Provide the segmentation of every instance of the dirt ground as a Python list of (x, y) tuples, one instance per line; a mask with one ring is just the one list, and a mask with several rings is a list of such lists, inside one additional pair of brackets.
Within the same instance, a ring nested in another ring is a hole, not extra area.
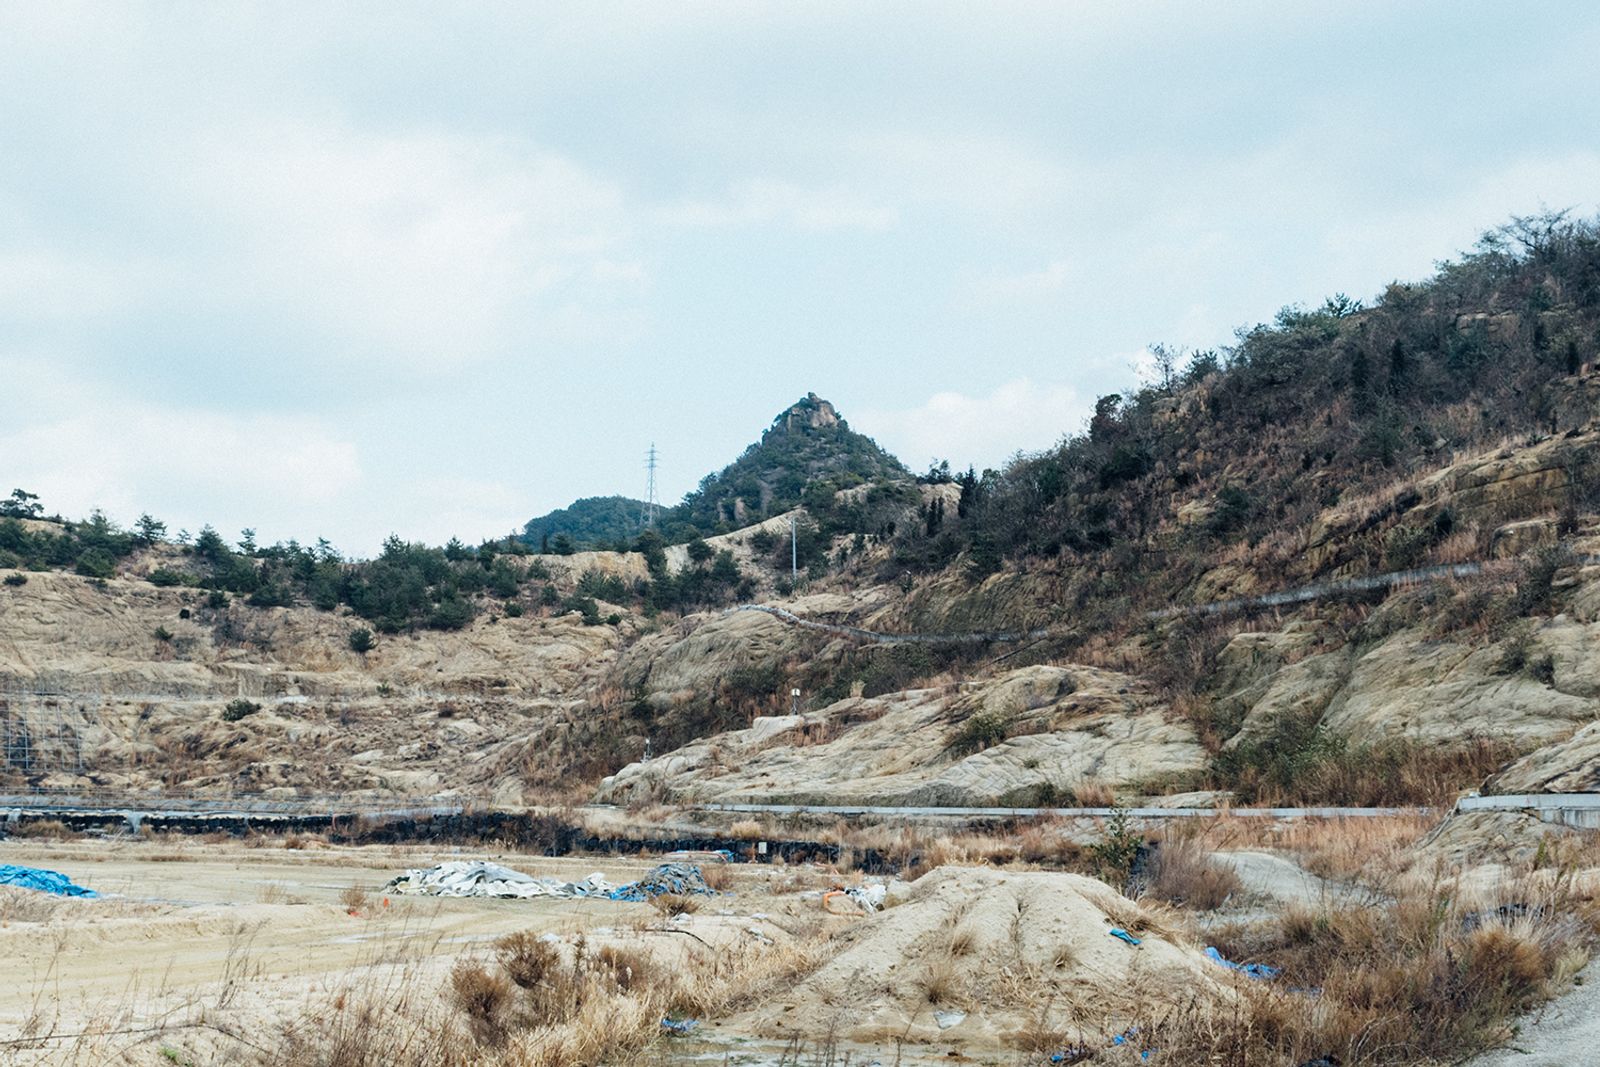
[[(297, 997), (322, 997), (361, 974), (395, 969), (438, 970), (463, 953), (515, 930), (570, 932), (633, 924), (655, 915), (647, 905), (588, 899), (482, 900), (382, 896), (383, 883), (403, 870), (455, 858), (488, 858), (530, 873), (576, 880), (597, 870), (616, 883), (634, 879), (652, 865), (645, 861), (577, 860), (406, 847), (317, 848), (249, 847), (241, 843), (201, 843), (191, 839), (179, 842), (0, 841), (0, 862), (55, 869), (104, 895), (100, 900), (65, 900), (13, 889), (0, 904), (0, 959), (5, 959), (8, 982), (0, 983), (0, 1040), (56, 1035), (28, 1053), (30, 1062), (95, 1062), (70, 1035), (86, 1029), (135, 1031), (178, 1019), (207, 1018), (246, 1032), (261, 1027), (268, 1007), (289, 1005)], [(0, 1063), (22, 1055), (15, 1046), (0, 1045)], [(357, 903), (351, 886), (367, 895)], [(124, 1044), (138, 1045), (136, 1032)]]

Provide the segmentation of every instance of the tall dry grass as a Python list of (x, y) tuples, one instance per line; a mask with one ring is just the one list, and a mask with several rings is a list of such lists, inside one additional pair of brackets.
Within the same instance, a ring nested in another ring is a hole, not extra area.
[(489, 958), (458, 960), (441, 987), (414, 973), (382, 987), (350, 990), (316, 1006), (282, 1032), (276, 1046), (257, 1059), (261, 1067), (478, 1067), (582, 1067), (629, 1060), (660, 1037), (663, 1017), (716, 1017), (750, 1004), (812, 969), (821, 958), (815, 941), (803, 939), (780, 945), (698, 946), (681, 960), (663, 960), (635, 946), (591, 944), (581, 936), (565, 943), (525, 931), (498, 940)]
[(1162, 841), (1153, 851), (1148, 864), (1146, 895), (1197, 911), (1214, 911), (1243, 891), (1243, 884), (1233, 867), (1214, 861), (1199, 837), (1174, 837)]

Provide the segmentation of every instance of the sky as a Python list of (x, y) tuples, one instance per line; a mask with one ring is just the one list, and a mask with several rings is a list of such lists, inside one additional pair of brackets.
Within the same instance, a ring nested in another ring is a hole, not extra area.
[(1211, 348), (1290, 303), (1315, 304), (1336, 291), (1368, 299), (1393, 279), (1419, 279), (1509, 216), (1568, 206), (1592, 215), (1600, 197), (1600, 9), (1589, 3), (1370, 2), (1080, 3), (492, 3), (52, 2), (0, 6), (0, 494), (19, 485), (70, 518), (99, 507), (126, 524), (146, 510), (178, 530), (254, 528), (260, 541), (325, 537), (350, 554), (372, 554), (388, 534), (435, 543), (499, 536), (582, 495), (643, 494), (645, 449), (660, 448), (659, 494), (669, 504), (733, 458), (789, 403), (813, 390), (916, 470), (937, 459), (985, 468), (1078, 431), (1096, 396), (1135, 386), (1150, 343)]

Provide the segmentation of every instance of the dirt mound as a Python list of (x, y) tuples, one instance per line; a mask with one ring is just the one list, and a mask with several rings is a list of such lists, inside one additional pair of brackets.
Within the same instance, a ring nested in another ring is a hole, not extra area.
[[(1192, 1001), (1211, 1002), (1230, 996), (1226, 973), (1163, 926), (1158, 917), (1096, 880), (1072, 874), (941, 867), (914, 882), (904, 897), (838, 936), (832, 959), (791, 992), (750, 1014), (745, 1023), (764, 1035), (817, 1039), (829, 1034), (859, 1043), (897, 1040), (1042, 1051), (1083, 1042), (1093, 1045)], [(1137, 946), (1111, 933), (1125, 931)]]

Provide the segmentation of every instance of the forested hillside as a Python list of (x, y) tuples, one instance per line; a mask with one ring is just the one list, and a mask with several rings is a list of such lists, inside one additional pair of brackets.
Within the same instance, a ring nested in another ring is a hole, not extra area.
[[(811, 393), (778, 415), (760, 438), (729, 466), (705, 477), (679, 505), (660, 509), (655, 528), (667, 544), (677, 544), (751, 525), (806, 503), (829, 502), (837, 491), (864, 484), (911, 480), (907, 468), (868, 437), (851, 430), (829, 402)], [(523, 536), (526, 543), (544, 551), (575, 548), (629, 548), (643, 528), (644, 504), (619, 497), (589, 498), (528, 522)]]

